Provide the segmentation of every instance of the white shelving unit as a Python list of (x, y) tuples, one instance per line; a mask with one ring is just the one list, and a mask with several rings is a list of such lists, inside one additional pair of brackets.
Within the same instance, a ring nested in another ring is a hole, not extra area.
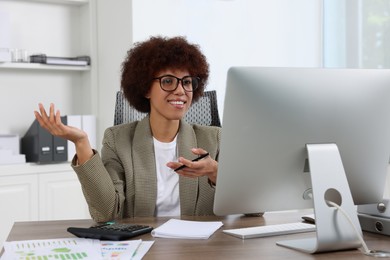
[[(25, 133), (34, 119), (33, 111), (37, 109), (37, 105), (41, 102), (46, 106), (53, 102), (63, 115), (82, 114), (93, 114), (98, 116), (97, 102), (98, 98), (97, 73), (97, 62), (96, 1), (82, 0), (0, 0), (0, 10), (7, 13), (9, 17), (10, 34), (9, 38), (10, 48), (26, 50), (29, 54), (43, 53), (49, 56), (68, 57), (87, 55), (91, 57), (91, 66), (64, 66), (29, 63), (0, 63), (0, 91), (7, 94), (0, 94), (0, 134), (18, 134), (21, 138)], [(90, 218), (85, 200), (77, 177), (68, 163), (42, 165), (31, 163), (20, 165), (0, 165), (0, 204), (4, 209), (0, 217), (1, 225), (0, 230), (0, 248), (14, 221), (24, 221), (81, 218)]]
[[(2, 121), (0, 125), (0, 134), (18, 134), (22, 137), (34, 119), (33, 112), (40, 102), (47, 106), (53, 102), (63, 115), (70, 114), (93, 114), (97, 116), (98, 87), (97, 82), (97, 63), (96, 2), (87, 0), (0, 0), (0, 10), (6, 13), (9, 18), (9, 44), (11, 49), (24, 49), (29, 54), (43, 53), (49, 56), (62, 57), (72, 57), (86, 55), (91, 56), (91, 66), (75, 66), (49, 65), (33, 63), (20, 63), (12, 62), (0, 63), (0, 89), (8, 95), (0, 95), (0, 117)], [(14, 103), (20, 99), (21, 103)]]
[[(18, 134), (22, 137), (34, 119), (33, 111), (37, 109), (37, 103), (42, 102), (46, 107), (52, 101), (63, 115), (69, 114), (93, 114), (97, 116), (98, 136), (97, 141), (101, 140), (103, 130), (112, 124), (116, 92), (119, 88), (120, 65), (132, 43), (132, 1), (60, 0), (0, 0), (0, 11), (10, 13), (10, 48), (26, 49), (30, 53), (44, 53), (49, 56), (72, 57), (86, 55), (91, 56), (91, 65), (86, 67), (51, 66), (39, 64), (17, 63), (0, 63), (0, 134)], [(89, 217), (77, 177), (68, 163), (60, 164), (40, 165), (28, 163), (24, 165), (0, 165), (0, 195), (0, 204), (5, 208), (0, 217), (0, 248), (14, 221), (24, 221), (41, 219), (76, 218)]]

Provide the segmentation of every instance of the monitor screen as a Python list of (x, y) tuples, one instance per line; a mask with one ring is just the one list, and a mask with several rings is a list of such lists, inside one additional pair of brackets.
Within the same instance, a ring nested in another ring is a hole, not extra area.
[(382, 200), (390, 152), (390, 70), (370, 69), (281, 68), (259, 67), (232, 67), (228, 72), (227, 84), (224, 108), (222, 137), (214, 209), (215, 214), (220, 215), (312, 208), (310, 168), (307, 158), (306, 144), (337, 144), (354, 204), (375, 203)]

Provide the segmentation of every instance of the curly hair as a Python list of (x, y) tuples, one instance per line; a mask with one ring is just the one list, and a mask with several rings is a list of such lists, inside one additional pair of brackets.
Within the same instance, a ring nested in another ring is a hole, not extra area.
[(201, 79), (198, 88), (193, 91), (193, 102), (195, 102), (202, 96), (209, 77), (209, 65), (205, 57), (200, 50), (199, 46), (188, 42), (184, 37), (175, 37), (171, 38), (159, 37), (150, 37), (150, 39), (143, 42), (135, 43), (133, 47), (127, 52), (127, 56), (122, 64), (121, 87), (125, 97), (134, 108), (141, 112), (150, 113), (150, 101), (145, 97), (152, 85), (152, 79), (156, 77), (159, 72), (166, 69), (174, 69), (188, 70), (191, 76), (196, 76)]

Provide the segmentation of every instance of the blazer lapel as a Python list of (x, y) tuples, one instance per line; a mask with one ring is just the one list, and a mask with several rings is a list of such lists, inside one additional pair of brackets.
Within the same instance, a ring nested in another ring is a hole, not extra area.
[(149, 115), (139, 122), (135, 130), (133, 142), (132, 151), (134, 170), (135, 190), (134, 211), (134, 215), (139, 216), (154, 216), (157, 194), (157, 184), (156, 169), (154, 151), (153, 140), (150, 127)]
[[(182, 215), (195, 215), (196, 204), (198, 195), (198, 178), (191, 178), (180, 176), (179, 181), (181, 212)], [(197, 140), (194, 132), (192, 127), (187, 123), (183, 120), (181, 120), (179, 134), (177, 139), (178, 151), (178, 156), (181, 156), (187, 159), (193, 159), (197, 157), (191, 152), (191, 149), (197, 147)]]

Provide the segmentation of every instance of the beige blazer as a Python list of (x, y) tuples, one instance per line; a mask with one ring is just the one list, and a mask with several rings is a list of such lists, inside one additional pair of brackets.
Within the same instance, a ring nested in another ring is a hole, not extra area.
[[(144, 216), (154, 216), (155, 212), (157, 193), (157, 184), (156, 169), (153, 142), (148, 116), (141, 121), (110, 127), (105, 131), (101, 156), (95, 150), (95, 154), (88, 162), (78, 166), (76, 155), (72, 162), (72, 166), (78, 177), (92, 217), (95, 221), (100, 222), (122, 218)], [(179, 181), (179, 188), (181, 211), (181, 215), (212, 215), (215, 188), (210, 185), (207, 177), (193, 179), (180, 176)], [(210, 126), (190, 125), (182, 120), (180, 124), (180, 129), (177, 140), (178, 150), (178, 155), (190, 159), (196, 158), (191, 152), (191, 148), (198, 147), (207, 150), (212, 158), (218, 161), (221, 128)]]

